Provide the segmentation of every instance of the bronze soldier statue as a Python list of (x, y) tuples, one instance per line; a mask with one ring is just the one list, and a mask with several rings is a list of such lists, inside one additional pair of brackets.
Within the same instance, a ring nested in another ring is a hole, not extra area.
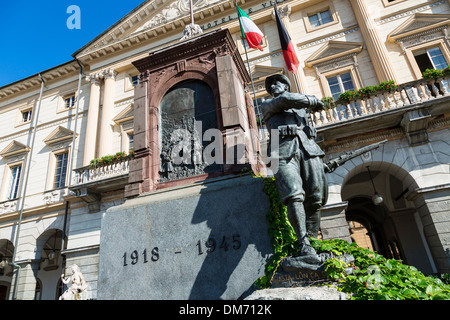
[(282, 203), (287, 207), (288, 218), (298, 238), (300, 245), (299, 256), (312, 255), (317, 255), (315, 250), (310, 244), (308, 236), (317, 237), (320, 226), (320, 208), (326, 204), (328, 196), (327, 181), (325, 174), (323, 159), (325, 154), (315, 142), (316, 131), (310, 119), (310, 111), (314, 111), (323, 107), (323, 103), (314, 96), (291, 92), (291, 83), (285, 75), (277, 74), (266, 79), (266, 90), (274, 98), (264, 101), (260, 107), (268, 130), (277, 130), (279, 135), (279, 148), (275, 148), (271, 140), (271, 158), (279, 158), (279, 169), (274, 173), (277, 187), (280, 193)]

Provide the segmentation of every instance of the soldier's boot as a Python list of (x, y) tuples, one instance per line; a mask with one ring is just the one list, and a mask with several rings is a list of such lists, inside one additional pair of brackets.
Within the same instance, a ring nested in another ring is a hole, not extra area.
[(320, 227), (320, 221), (321, 217), (320, 210), (321, 206), (322, 205), (318, 204), (316, 205), (314, 204), (305, 209), (306, 213), (306, 227), (308, 235), (312, 237), (317, 238)]
[(291, 201), (287, 206), (288, 219), (296, 234), (300, 245), (299, 256), (310, 255), (315, 255), (317, 254), (315, 250), (311, 245), (309, 241), (308, 236), (306, 224), (306, 215), (304, 209), (303, 203), (299, 201)]

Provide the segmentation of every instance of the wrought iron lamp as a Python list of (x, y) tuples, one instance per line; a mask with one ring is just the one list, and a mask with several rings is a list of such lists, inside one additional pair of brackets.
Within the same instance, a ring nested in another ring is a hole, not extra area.
[(369, 175), (374, 191), (374, 195), (372, 197), (372, 202), (376, 205), (380, 205), (384, 200), (378, 193), (376, 190), (374, 182), (370, 171), (369, 166), (365, 167), (367, 168)]

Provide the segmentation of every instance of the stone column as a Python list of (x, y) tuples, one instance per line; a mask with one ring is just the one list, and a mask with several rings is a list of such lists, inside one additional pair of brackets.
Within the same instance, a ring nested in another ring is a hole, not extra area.
[(324, 240), (335, 239), (342, 239), (351, 242), (350, 231), (346, 219), (345, 215), (345, 211), (348, 205), (348, 202), (342, 202), (340, 203), (328, 204), (321, 209), (321, 230), (322, 236)]
[[(300, 91), (303, 94), (307, 94), (308, 88), (303, 68), (305, 63), (297, 51), (297, 47), (293, 38), (293, 34), (291, 26), (289, 17), (291, 12), (291, 7), (288, 5), (284, 5), (286, 6), (279, 7), (278, 10), (279, 15), (285, 27), (293, 42), (294, 46), (299, 62), (299, 66), (298, 70), (296, 74)], [(295, 78), (292, 72), (288, 72), (288, 77), (291, 82), (292, 86), (291, 91), (294, 92), (298, 92)], [(272, 17), (275, 21), (275, 15), (273, 12)]]
[(105, 84), (104, 85), (103, 105), (102, 108), (100, 128), (100, 137), (98, 149), (99, 151), (99, 157), (112, 154), (113, 150), (112, 138), (113, 136), (113, 127), (114, 107), (115, 79), (118, 73), (111, 69), (109, 69), (104, 71), (103, 75)]
[(387, 50), (376, 29), (376, 26), (373, 19), (370, 14), (366, 4), (366, 0), (350, 0), (352, 7), (366, 45), (370, 57), (375, 69), (379, 82), (391, 80), (397, 81), (394, 69), (389, 58)]
[(100, 95), (100, 91), (102, 76), (101, 74), (94, 74), (87, 77), (87, 81), (91, 83), (90, 92), (89, 105), (86, 130), (84, 150), (83, 161), (83, 166), (89, 165), (90, 161), (96, 157), (96, 152), (97, 132), (99, 112)]

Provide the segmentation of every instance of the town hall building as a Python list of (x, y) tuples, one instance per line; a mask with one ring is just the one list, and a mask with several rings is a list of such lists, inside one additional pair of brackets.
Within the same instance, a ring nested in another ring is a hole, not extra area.
[[(244, 228), (253, 235), (263, 223), (250, 221), (254, 216), (236, 215), (241, 222), (226, 228), (207, 217), (212, 214), (234, 217), (235, 209), (263, 210), (265, 201), (244, 169), (245, 165), (225, 162), (211, 165), (194, 162), (175, 163), (170, 156), (178, 129), (206, 138), (208, 128), (214, 128), (216, 134), (197, 148), (204, 149), (214, 140), (225, 150), (240, 150), (234, 138), (243, 137), (244, 159), (256, 153), (256, 161), (246, 168), (268, 173), (263, 164), (269, 135), (258, 106), (269, 97), (264, 84), (267, 77), (276, 74), (287, 75), (292, 83), (292, 91), (315, 96), (325, 102), (325, 109), (312, 113), (312, 120), (318, 132), (317, 142), (326, 154), (326, 160), (361, 147), (386, 140), (379, 148), (349, 161), (328, 175), (328, 202), (322, 209), (321, 238), (326, 239), (338, 238), (356, 242), (389, 258), (399, 259), (427, 274), (450, 273), (450, 47), (449, 39), (450, 0), (278, 0), (277, 9), (294, 45), (301, 66), (295, 75), (286, 68), (277, 30), (273, 0), (193, 0), (193, 19), (202, 32), (186, 36), (191, 20), (190, 2), (186, 0), (147, 0), (67, 58), (67, 62), (0, 88), (0, 276), (0, 299), (39, 300), (57, 300), (65, 290), (60, 274), (70, 275), (70, 266), (77, 265), (85, 278), (88, 299), (116, 298), (106, 292), (111, 286), (109, 268), (130, 281), (138, 282), (141, 274), (130, 269), (159, 273), (158, 265), (170, 254), (172, 259), (164, 265), (167, 272), (178, 270), (177, 258), (209, 279), (213, 254), (224, 254), (223, 261), (232, 262), (237, 271), (255, 267), (270, 255), (262, 238), (251, 242)], [(249, 47), (241, 32), (236, 5), (243, 9), (264, 34), (260, 50)], [(238, 287), (234, 293), (226, 284), (244, 281), (231, 269), (219, 288), (211, 288), (211, 298), (239, 298), (244, 292)], [(193, 280), (191, 292), (174, 291), (173, 298), (201, 298), (206, 284), (198, 277)], [(218, 203), (212, 195), (223, 189), (234, 199)], [(200, 261), (187, 264), (186, 245)], [(190, 239), (180, 229), (194, 224)], [(440, 70), (437, 76), (424, 76), (425, 70)], [(152, 283), (153, 290), (164, 289), (165, 283)], [(137, 238), (141, 231), (152, 234), (152, 238)], [(134, 245), (141, 240), (143, 247), (126, 247), (127, 240)], [(174, 237), (182, 238), (183, 245), (177, 246)], [(153, 293), (146, 296), (158, 299), (163, 296)], [(347, 96), (343, 92), (359, 92)]]

